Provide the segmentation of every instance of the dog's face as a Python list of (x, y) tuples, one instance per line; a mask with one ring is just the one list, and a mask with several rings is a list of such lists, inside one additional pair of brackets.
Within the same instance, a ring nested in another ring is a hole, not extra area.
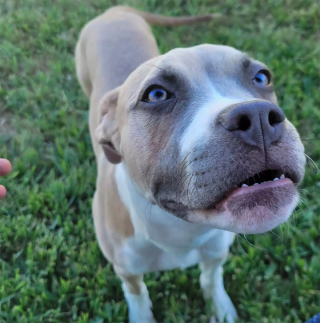
[(258, 233), (270, 230), (287, 220), (297, 204), (298, 198), (297, 186), (303, 178), (305, 162), (304, 148), (294, 127), (284, 116), (277, 104), (271, 73), (266, 66), (249, 58), (241, 52), (226, 46), (203, 45), (190, 48), (173, 50), (142, 65), (132, 73), (121, 88), (114, 91), (112, 99), (116, 108), (113, 113), (108, 105), (104, 108), (107, 112), (97, 132), (101, 142), (111, 142), (122, 158), (131, 176), (149, 200), (169, 212), (190, 222), (205, 223), (214, 227), (239, 233)]

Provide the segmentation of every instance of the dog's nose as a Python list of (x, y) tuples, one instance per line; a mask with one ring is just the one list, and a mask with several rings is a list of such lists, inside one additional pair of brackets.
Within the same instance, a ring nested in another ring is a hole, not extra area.
[(266, 147), (278, 140), (281, 136), (283, 132), (283, 122), (285, 117), (281, 109), (276, 105), (268, 101), (252, 101), (250, 102), (240, 103), (228, 108), (221, 116), (220, 121), (224, 128), (232, 133), (246, 143), (250, 145), (261, 147)]

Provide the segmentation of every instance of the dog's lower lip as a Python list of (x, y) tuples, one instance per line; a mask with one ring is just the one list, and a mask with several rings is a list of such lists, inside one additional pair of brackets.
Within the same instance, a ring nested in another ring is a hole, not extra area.
[(243, 187), (234, 187), (227, 195), (227, 197), (218, 202), (214, 207), (218, 210), (222, 208), (228, 198), (234, 197), (238, 195), (257, 192), (266, 189), (275, 188), (281, 186), (290, 184), (294, 184), (292, 180), (289, 178), (282, 178), (284, 179), (279, 179), (275, 181), (271, 181), (259, 184), (260, 185), (255, 185)]
[[(254, 185), (241, 187), (235, 186), (230, 189), (219, 201), (214, 202), (208, 206), (202, 209), (198, 209), (198, 211), (206, 211), (221, 210), (223, 204), (227, 199), (231, 197), (239, 194), (243, 194), (251, 192), (260, 191), (264, 189), (269, 188), (277, 187), (282, 185), (291, 183), (294, 185), (296, 185), (293, 180), (286, 175), (284, 178), (276, 178), (272, 181), (268, 181), (261, 183), (258, 185)], [(165, 208), (170, 212), (175, 211), (183, 211), (184, 213), (191, 210), (196, 212), (196, 209), (191, 208), (179, 202), (175, 201), (167, 201)], [(281, 175), (278, 176), (281, 177)]]
[(283, 184), (290, 183), (294, 184), (292, 180), (290, 178), (286, 177), (285, 178), (277, 179), (274, 181), (269, 181), (256, 185), (240, 187), (235, 186), (229, 190), (227, 194), (221, 199), (217, 202), (215, 202), (208, 206), (203, 209), (203, 210), (207, 211), (214, 210), (220, 210), (223, 204), (229, 197), (234, 196), (239, 194), (243, 194), (251, 192), (258, 191), (268, 188), (276, 187)]

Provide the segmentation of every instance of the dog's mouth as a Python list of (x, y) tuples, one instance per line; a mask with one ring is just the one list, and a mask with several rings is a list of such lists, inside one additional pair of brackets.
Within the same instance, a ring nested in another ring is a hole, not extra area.
[(298, 176), (294, 173), (285, 172), (281, 170), (271, 169), (267, 169), (255, 174), (236, 183), (231, 184), (229, 190), (222, 194), (219, 198), (215, 198), (213, 202), (208, 205), (203, 207), (200, 209), (195, 209), (182, 203), (172, 200), (161, 201), (162, 206), (168, 211), (181, 217), (189, 211), (208, 211), (215, 210), (222, 211), (227, 208), (229, 202), (236, 197), (242, 197), (242, 201), (241, 206), (243, 207), (254, 204), (257, 205), (265, 203), (272, 203), (272, 201), (266, 201), (261, 197), (264, 195), (276, 194), (280, 190), (283, 192), (289, 189), (289, 190), (297, 184), (298, 180)]
[(245, 187), (258, 185), (263, 184), (269, 182), (277, 181), (286, 178), (288, 178), (294, 181), (292, 178), (294, 176), (287, 173), (285, 173), (279, 170), (273, 170), (270, 169), (263, 171), (252, 176), (242, 181), (235, 185), (235, 187)]
[(269, 169), (258, 173), (238, 183), (233, 187), (218, 201), (205, 208), (205, 210), (215, 209), (219, 210), (226, 209), (229, 202), (236, 197), (242, 196), (242, 207), (248, 205), (259, 205), (263, 206), (263, 204), (270, 205), (273, 201), (267, 201), (262, 197), (267, 195), (271, 193), (276, 194), (275, 192), (290, 190), (297, 184), (297, 176), (293, 173), (287, 173), (280, 170), (275, 170)]

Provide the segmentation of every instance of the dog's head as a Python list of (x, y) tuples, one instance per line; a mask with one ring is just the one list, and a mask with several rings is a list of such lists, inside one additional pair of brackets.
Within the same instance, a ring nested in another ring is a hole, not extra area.
[(131, 177), (149, 200), (172, 214), (191, 222), (206, 223), (214, 227), (240, 233), (256, 233), (268, 231), (287, 220), (297, 204), (298, 198), (297, 186), (303, 178), (305, 162), (304, 148), (294, 127), (285, 117), (278, 105), (273, 86), (272, 74), (266, 66), (232, 47), (212, 45), (203, 45), (190, 48), (173, 50), (140, 66), (131, 74), (123, 85), (106, 95), (102, 102), (102, 121), (97, 131), (97, 135), (105, 150), (107, 158), (114, 163), (123, 161)]

